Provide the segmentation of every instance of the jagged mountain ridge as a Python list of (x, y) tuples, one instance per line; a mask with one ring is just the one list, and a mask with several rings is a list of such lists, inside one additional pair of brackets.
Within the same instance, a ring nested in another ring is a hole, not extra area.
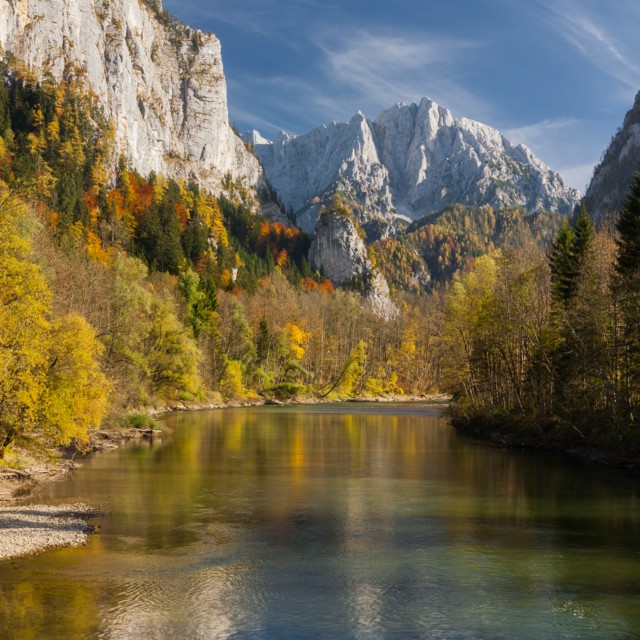
[(226, 83), (222, 63), (220, 42), (215, 36), (180, 24), (163, 15), (160, 0), (153, 6), (140, 0), (0, 0), (0, 46), (39, 75), (49, 72), (58, 80), (72, 67), (84, 74), (89, 85), (114, 123), (118, 151), (126, 155), (132, 167), (144, 175), (155, 172), (178, 178), (193, 179), (212, 192), (220, 192), (222, 178), (229, 173), (237, 180), (255, 188), (264, 179), (259, 163), (229, 125)]
[(596, 167), (585, 196), (583, 203), (592, 218), (597, 222), (603, 222), (609, 214), (614, 214), (621, 208), (631, 185), (633, 179), (640, 167), (640, 91), (636, 96), (633, 107), (627, 112), (621, 127), (614, 136), (601, 161)]
[(571, 212), (580, 196), (577, 191), (565, 186), (560, 176), (535, 157), (524, 145), (513, 145), (500, 132), (486, 125), (464, 118), (456, 120), (449, 110), (424, 97), (419, 104), (398, 104), (382, 113), (372, 122), (359, 112), (349, 123), (333, 123), (321, 126), (302, 136), (294, 136), (282, 133), (270, 144), (254, 134), (251, 140), (267, 176), (285, 207), (293, 211), (297, 222), (304, 230), (311, 231), (315, 228), (320, 202), (327, 193), (339, 191), (363, 205), (360, 223), (366, 223), (371, 216), (392, 221), (397, 214), (415, 219), (457, 203), (474, 206), (489, 205), (497, 209), (518, 206), (530, 211)]

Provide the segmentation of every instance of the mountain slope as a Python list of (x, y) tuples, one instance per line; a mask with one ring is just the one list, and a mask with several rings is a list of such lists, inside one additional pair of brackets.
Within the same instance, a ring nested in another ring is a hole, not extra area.
[(529, 213), (521, 209), (493, 210), (490, 206), (474, 207), (456, 205), (436, 214), (414, 222), (403, 232), (392, 237), (374, 242), (368, 250), (374, 255), (380, 271), (393, 289), (421, 293), (448, 283), (460, 271), (467, 271), (478, 257), (491, 253), (497, 249), (505, 251), (536, 245), (545, 249), (550, 246), (565, 217), (561, 215), (542, 212)]
[(270, 144), (256, 138), (254, 147), (267, 176), (285, 207), (293, 212), (299, 225), (306, 230), (313, 231), (322, 200), (337, 190), (362, 205), (359, 221), (364, 224), (374, 217), (391, 222), (397, 214), (415, 219), (457, 203), (474, 206), (489, 204), (495, 208), (519, 206), (531, 211), (570, 212), (579, 198), (578, 192), (565, 186), (558, 174), (553, 172), (522, 145), (514, 146), (495, 129), (468, 119), (455, 120), (449, 111), (424, 97), (419, 104), (398, 104), (371, 121), (359, 113), (347, 124), (334, 122), (297, 137), (281, 134)]
[(58, 80), (71, 71), (85, 75), (87, 83), (99, 98), (107, 115), (113, 120), (119, 152), (127, 156), (131, 166), (144, 175), (154, 171), (178, 178), (195, 179), (211, 191), (220, 191), (221, 180), (228, 173), (249, 186), (256, 186), (261, 179), (261, 170), (257, 161), (231, 129), (228, 116), (226, 86), (219, 41), (214, 35), (191, 29), (170, 19), (162, 10), (159, 1), (154, 5), (137, 0), (0, 0), (0, 45), (37, 75), (43, 76), (49, 73)]
[(627, 113), (622, 126), (614, 136), (600, 163), (596, 168), (583, 202), (594, 221), (600, 222), (604, 220), (608, 214), (613, 213), (619, 210), (626, 196), (632, 181), (640, 166), (640, 91), (636, 97), (633, 107)]

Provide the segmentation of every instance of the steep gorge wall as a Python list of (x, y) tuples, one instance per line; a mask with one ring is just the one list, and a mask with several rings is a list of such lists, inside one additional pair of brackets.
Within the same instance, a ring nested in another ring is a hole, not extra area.
[(88, 84), (96, 94), (114, 123), (119, 151), (126, 155), (132, 167), (145, 175), (153, 171), (179, 178), (194, 179), (210, 191), (219, 192), (222, 180), (229, 172), (235, 180), (255, 188), (263, 178), (259, 163), (235, 134), (229, 124), (226, 83), (222, 63), (220, 42), (215, 36), (163, 19), (162, 15), (138, 0), (0, 0), (0, 46), (38, 74), (49, 72), (56, 78), (61, 78), (69, 64), (84, 71)]
[(640, 169), (640, 93), (637, 93), (633, 107), (628, 112), (621, 127), (614, 136), (601, 161), (595, 169), (583, 203), (594, 220), (602, 223), (608, 216), (616, 214), (623, 205), (634, 177)]

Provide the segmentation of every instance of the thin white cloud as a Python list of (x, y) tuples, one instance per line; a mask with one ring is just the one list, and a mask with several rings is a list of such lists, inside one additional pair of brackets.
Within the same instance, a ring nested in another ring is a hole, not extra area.
[[(615, 38), (603, 23), (606, 19), (602, 4), (598, 4), (598, 12), (590, 11), (589, 7), (593, 2), (579, 2), (575, 0), (539, 0), (550, 16), (552, 25), (563, 38), (573, 46), (592, 64), (608, 75), (620, 81), (635, 91), (640, 85), (640, 66), (634, 57), (626, 52), (626, 35), (617, 33)], [(638, 7), (625, 2), (621, 2), (625, 11), (638, 16)], [(605, 11), (616, 11), (615, 3), (610, 7), (606, 7)], [(637, 35), (631, 44), (637, 45)], [(627, 20), (635, 20), (627, 14)], [(632, 47), (637, 51), (637, 46)]]
[[(282, 121), (289, 117), (292, 122), (306, 121), (309, 128), (295, 133), (305, 133), (308, 129), (333, 120), (348, 121), (359, 109), (371, 118), (399, 101), (410, 102), (428, 96), (457, 113), (486, 121), (492, 118), (493, 110), (488, 104), (455, 81), (455, 64), (470, 48), (480, 46), (474, 42), (421, 35), (379, 34), (364, 30), (340, 30), (334, 29), (316, 34), (311, 44), (317, 52), (315, 63), (304, 75), (280, 75), (244, 77), (242, 84), (234, 85), (232, 93), (240, 104), (246, 105), (260, 96), (260, 110), (263, 120)], [(267, 126), (267, 133), (273, 135), (273, 127)], [(245, 117), (235, 110), (235, 117)]]
[(505, 129), (504, 134), (509, 140), (515, 143), (522, 143), (530, 147), (538, 146), (544, 140), (549, 140), (552, 136), (569, 128), (574, 129), (577, 125), (582, 124), (580, 120), (572, 118), (558, 118), (556, 119), (550, 119), (513, 128)]
[(275, 131), (284, 130), (284, 127), (280, 124), (274, 121), (265, 118), (260, 115), (242, 107), (235, 107), (233, 110), (232, 124), (236, 125), (235, 120), (246, 122), (250, 122), (252, 127), (260, 129), (264, 131)]
[(306, 122), (305, 130), (293, 133), (304, 133), (309, 129), (331, 120), (349, 118), (360, 107), (355, 107), (349, 96), (325, 91), (324, 78), (316, 78), (315, 81), (303, 79), (295, 76), (280, 76), (247, 76), (243, 85), (234, 86), (233, 94), (238, 101), (246, 105), (257, 102), (264, 119), (270, 120), (274, 123), (283, 123), (272, 127), (270, 134), (280, 130), (291, 132), (290, 125), (282, 122)]
[(487, 119), (492, 110), (488, 104), (455, 81), (455, 65), (468, 50), (482, 45), (478, 42), (421, 34), (395, 34), (348, 30), (344, 32), (315, 39), (316, 43), (325, 55), (327, 80), (350, 95), (350, 101), (372, 115), (398, 101), (409, 101), (416, 100), (426, 95), (461, 114)]
[(287, 11), (283, 11), (283, 5), (281, 0), (218, 0), (210, 6), (204, 6), (202, 0), (164, 0), (164, 7), (173, 13), (188, 16), (193, 23), (203, 21), (226, 23), (238, 29), (272, 38), (283, 32), (303, 23), (302, 17), (311, 14), (319, 15), (331, 8), (339, 6), (336, 2), (316, 0), (291, 0)]

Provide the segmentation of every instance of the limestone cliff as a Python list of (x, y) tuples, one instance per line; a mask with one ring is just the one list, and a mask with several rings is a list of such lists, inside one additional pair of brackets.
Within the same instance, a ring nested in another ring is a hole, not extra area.
[(37, 74), (51, 73), (57, 79), (71, 68), (84, 74), (88, 85), (98, 96), (106, 112), (114, 121), (119, 151), (127, 156), (133, 168), (146, 175), (153, 171), (196, 180), (203, 186), (215, 192), (220, 191), (221, 181), (227, 174), (249, 186), (258, 186), (262, 173), (258, 163), (229, 125), (226, 84), (222, 63), (220, 42), (216, 37), (173, 21), (162, 12), (159, 2), (154, 6), (141, 0), (0, 0), (0, 46)]
[(317, 203), (338, 192), (361, 205), (361, 212), (354, 211), (363, 226), (375, 218), (392, 222), (395, 216), (400, 215), (415, 219), (457, 203), (475, 206), (489, 204), (494, 208), (521, 207), (533, 212), (543, 210), (569, 214), (581, 194), (565, 186), (559, 175), (548, 168), (523, 145), (514, 145), (498, 131), (486, 125), (464, 118), (456, 120), (449, 111), (426, 97), (419, 104), (397, 104), (371, 121), (359, 113), (348, 123), (330, 123), (299, 137), (281, 134), (271, 143), (253, 135), (252, 142), (268, 177), (284, 206), (293, 212), (300, 227), (312, 233), (320, 207)]
[(343, 286), (358, 285), (362, 287), (365, 297), (370, 303), (374, 312), (380, 317), (387, 319), (394, 317), (398, 312), (395, 305), (390, 301), (388, 284), (384, 278), (374, 267), (369, 258), (365, 244), (350, 217), (341, 213), (324, 211), (320, 217), (315, 236), (310, 249), (309, 256), (311, 267), (316, 270), (321, 271), (335, 284)]
[(600, 163), (595, 169), (583, 203), (594, 220), (601, 222), (610, 214), (614, 214), (621, 208), (634, 177), (640, 168), (640, 93), (638, 93), (633, 106), (626, 115), (622, 126), (614, 136)]

